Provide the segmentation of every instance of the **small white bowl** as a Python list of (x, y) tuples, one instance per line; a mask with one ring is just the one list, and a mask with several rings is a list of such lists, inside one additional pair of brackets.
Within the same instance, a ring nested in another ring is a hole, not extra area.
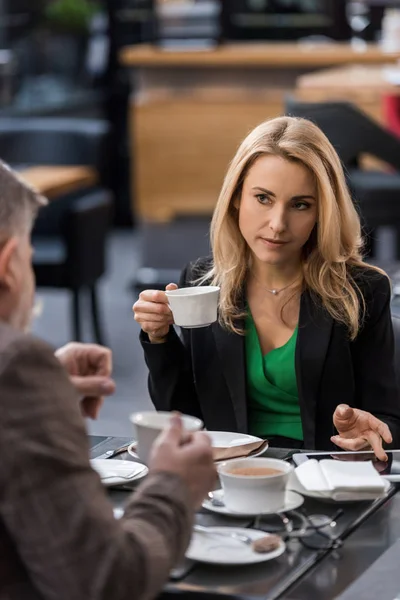
[[(294, 467), (287, 462), (276, 459), (258, 457), (260, 458), (244, 458), (227, 461), (218, 465), (218, 471), (222, 487), (224, 491), (224, 501), (227, 508), (239, 512), (245, 512), (249, 510), (253, 513), (272, 512), (281, 508), (285, 501), (285, 494), (290, 474)], [(240, 475), (233, 472), (237, 468), (269, 468), (279, 470), (280, 474), (270, 475)]]

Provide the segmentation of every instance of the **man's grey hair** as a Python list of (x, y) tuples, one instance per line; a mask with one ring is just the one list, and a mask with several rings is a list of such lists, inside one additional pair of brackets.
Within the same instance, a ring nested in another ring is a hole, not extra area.
[(0, 160), (0, 234), (1, 238), (29, 233), (31, 229), (39, 208), (47, 204), (47, 199), (39, 193), (27, 183), (14, 171), (5, 163)]

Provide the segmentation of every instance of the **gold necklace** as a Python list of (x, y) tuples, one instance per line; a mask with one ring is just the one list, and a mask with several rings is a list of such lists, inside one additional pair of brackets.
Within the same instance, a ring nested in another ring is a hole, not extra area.
[(300, 274), (295, 280), (283, 287), (279, 289), (273, 288), (275, 289), (270, 289), (265, 287), (259, 280), (252, 271), (252, 275), (257, 282), (263, 289), (276, 296), (286, 289), (293, 285), (297, 281), (301, 278)]

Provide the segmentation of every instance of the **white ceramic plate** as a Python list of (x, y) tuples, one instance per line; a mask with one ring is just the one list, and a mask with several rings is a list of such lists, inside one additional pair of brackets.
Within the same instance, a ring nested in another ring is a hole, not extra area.
[(222, 448), (235, 447), (255, 442), (260, 442), (263, 440), (258, 437), (246, 434), (233, 432), (219, 431), (205, 431), (210, 436), (213, 448)]
[[(260, 553), (256, 552), (248, 545), (232, 537), (219, 535), (210, 533), (204, 533), (194, 532), (191, 541), (190, 545), (186, 553), (186, 557), (192, 560), (211, 564), (228, 565), (244, 565), (264, 562), (279, 557), (285, 550), (285, 545), (283, 540), (278, 548), (268, 553)], [(230, 531), (243, 534), (255, 540), (268, 536), (267, 532), (252, 529), (227, 527), (213, 527), (209, 528), (214, 532), (220, 531), (226, 533)]]
[[(203, 508), (215, 513), (240, 518), (275, 514), (279, 513), (288, 512), (296, 509), (302, 505), (304, 501), (304, 497), (294, 491), (287, 491), (284, 505), (278, 510), (261, 512), (263, 513), (249, 511), (245, 513), (241, 513), (233, 511), (225, 506), (215, 506), (208, 497), (202, 504)], [(223, 489), (212, 492), (215, 499), (223, 501)]]
[(129, 484), (134, 481), (135, 482), (147, 475), (148, 469), (144, 464), (136, 462), (120, 460), (98, 459), (93, 459), (90, 461), (93, 469), (100, 475), (103, 485), (107, 486), (124, 485)]
[[(264, 441), (261, 438), (246, 434), (232, 432), (218, 431), (205, 431), (210, 436), (213, 448), (224, 448), (235, 447), (251, 443)], [(132, 457), (137, 459), (138, 455), (136, 451), (136, 442), (133, 442), (128, 448), (128, 452)], [(262, 450), (252, 455), (252, 458), (262, 455), (267, 450), (268, 446), (267, 444)]]

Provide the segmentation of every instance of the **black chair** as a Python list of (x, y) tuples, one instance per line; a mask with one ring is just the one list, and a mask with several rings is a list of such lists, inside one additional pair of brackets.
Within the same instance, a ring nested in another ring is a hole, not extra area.
[(33, 261), (38, 287), (65, 288), (72, 292), (72, 318), (74, 339), (80, 340), (83, 310), (82, 297), (88, 292), (90, 296), (91, 314), (96, 342), (104, 343), (100, 320), (96, 284), (105, 271), (106, 263), (105, 258), (107, 233), (111, 225), (112, 203), (111, 195), (107, 188), (106, 169), (106, 155), (109, 127), (105, 121), (62, 118), (15, 118), (0, 120), (0, 158), (14, 166), (49, 165), (81, 165), (94, 167), (100, 176), (100, 184), (56, 199), (40, 211), (32, 236), (35, 253)]
[[(359, 209), (365, 231), (370, 235), (370, 251), (373, 247), (372, 233), (379, 226), (391, 225), (396, 229), (397, 239), (397, 255), (400, 255), (400, 140), (382, 127), (353, 105), (345, 102), (307, 103), (291, 98), (286, 98), (286, 114), (309, 119), (318, 125), (326, 135), (337, 151), (345, 168), (349, 186)], [(360, 158), (362, 154), (370, 154), (394, 167), (397, 172), (364, 171), (360, 167)]]
[(109, 124), (105, 120), (89, 119), (45, 117), (45, 118), (20, 117), (16, 118), (0, 118), (0, 157), (11, 164), (36, 165), (40, 164), (51, 165), (89, 165), (96, 168), (104, 167), (105, 163), (107, 146), (110, 130)]
[(61, 288), (70, 290), (72, 294), (72, 317), (74, 340), (82, 340), (82, 324), (83, 302), (85, 295), (89, 294), (92, 322), (96, 341), (100, 344), (105, 343), (101, 325), (97, 294), (97, 283), (106, 270), (106, 239), (110, 226), (112, 211), (112, 200), (110, 194), (94, 192), (88, 193), (72, 202), (62, 221), (62, 236), (52, 237), (33, 237), (34, 255), (34, 267), (37, 285), (39, 287)]

